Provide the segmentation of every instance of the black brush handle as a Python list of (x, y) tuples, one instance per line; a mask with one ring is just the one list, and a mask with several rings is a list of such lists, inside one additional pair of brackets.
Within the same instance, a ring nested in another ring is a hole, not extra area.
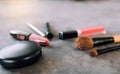
[(46, 25), (47, 32), (51, 32), (49, 24), (49, 22), (47, 22)]
[(48, 39), (52, 39), (53, 38), (53, 34), (51, 32), (50, 27), (48, 22), (46, 23), (46, 27), (47, 33), (46, 31), (46, 36)]
[(109, 47), (101, 50), (97, 50), (98, 54), (98, 55), (103, 54), (109, 52), (116, 51), (114, 50), (119, 50), (120, 49), (120, 45), (117, 46), (111, 47)]
[(114, 38), (112, 37), (103, 37), (101, 38), (93, 38), (94, 46), (98, 46), (107, 44), (112, 43), (114, 43)]

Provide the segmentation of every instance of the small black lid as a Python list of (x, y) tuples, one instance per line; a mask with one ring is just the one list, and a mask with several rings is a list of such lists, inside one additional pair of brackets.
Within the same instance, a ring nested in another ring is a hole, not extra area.
[(78, 36), (78, 32), (76, 30), (72, 30), (72, 31), (60, 32), (59, 33), (59, 39), (65, 39), (74, 38)]

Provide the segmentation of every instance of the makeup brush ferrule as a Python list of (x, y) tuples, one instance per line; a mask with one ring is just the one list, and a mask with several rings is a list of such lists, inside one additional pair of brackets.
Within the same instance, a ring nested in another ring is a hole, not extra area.
[(114, 43), (114, 38), (112, 37), (100, 37), (98, 38), (92, 38), (94, 45), (92, 46), (98, 46), (111, 43)]

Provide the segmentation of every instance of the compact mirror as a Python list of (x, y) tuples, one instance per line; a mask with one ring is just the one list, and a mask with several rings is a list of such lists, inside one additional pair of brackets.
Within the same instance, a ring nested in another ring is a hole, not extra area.
[(3, 67), (8, 68), (17, 68), (26, 66), (31, 64), (38, 60), (41, 55), (42, 55), (42, 51), (40, 46), (35, 43), (27, 41), (19, 41), (21, 42), (17, 42), (13, 44), (6, 46), (1, 49), (0, 50), (0, 63)]

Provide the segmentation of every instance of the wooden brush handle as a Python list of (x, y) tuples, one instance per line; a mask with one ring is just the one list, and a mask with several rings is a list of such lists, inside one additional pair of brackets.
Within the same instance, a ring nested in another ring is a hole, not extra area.
[(114, 40), (114, 43), (116, 43), (120, 42), (120, 35), (115, 35), (117, 36), (113, 36)]

